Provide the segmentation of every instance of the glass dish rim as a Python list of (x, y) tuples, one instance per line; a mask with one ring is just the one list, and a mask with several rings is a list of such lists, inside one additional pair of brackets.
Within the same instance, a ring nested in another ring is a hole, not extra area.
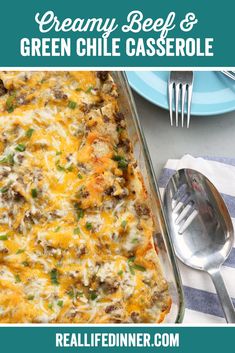
[(147, 164), (148, 174), (150, 178), (159, 202), (162, 221), (163, 221), (164, 229), (165, 230), (162, 235), (167, 245), (167, 250), (172, 267), (173, 271), (173, 275), (175, 280), (179, 301), (177, 315), (175, 321), (171, 323), (182, 323), (184, 317), (185, 309), (184, 293), (183, 290), (182, 282), (176, 260), (176, 256), (174, 250), (172, 240), (171, 241), (169, 230), (166, 219), (157, 181), (148, 147), (144, 133), (142, 128), (134, 99), (127, 77), (126, 73), (123, 71), (112, 71), (111, 74), (120, 76), (123, 81), (125, 85), (126, 92), (128, 95), (129, 103), (130, 103), (137, 130), (139, 137), (140, 143), (142, 147), (142, 151), (145, 157), (145, 163)]

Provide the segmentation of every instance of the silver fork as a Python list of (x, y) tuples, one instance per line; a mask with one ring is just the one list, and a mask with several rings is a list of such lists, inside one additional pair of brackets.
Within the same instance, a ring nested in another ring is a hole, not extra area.
[[(193, 76), (194, 76), (192, 71), (171, 71), (170, 74), (168, 84), (168, 97), (169, 101), (170, 123), (173, 127), (173, 100), (174, 98), (175, 116), (175, 124), (178, 128), (178, 122), (179, 118), (178, 118), (180, 110), (179, 107), (181, 102), (181, 123), (183, 128), (184, 124), (185, 107), (187, 114), (187, 128), (189, 127), (190, 121), (191, 103), (192, 99), (193, 83)], [(172, 93), (175, 92), (175, 94)]]
[(221, 71), (223, 74), (234, 80), (235, 80), (235, 71)]

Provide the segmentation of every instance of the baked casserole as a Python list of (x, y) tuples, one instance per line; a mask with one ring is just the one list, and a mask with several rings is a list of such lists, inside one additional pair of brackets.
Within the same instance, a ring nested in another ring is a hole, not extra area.
[(112, 77), (108, 72), (4, 72), (0, 73), (0, 259), (0, 322), (5, 323), (153, 323), (162, 321), (170, 308), (171, 302), (166, 281), (163, 276), (153, 242), (154, 225), (148, 203), (147, 193), (128, 138), (125, 118), (118, 106), (118, 89)]

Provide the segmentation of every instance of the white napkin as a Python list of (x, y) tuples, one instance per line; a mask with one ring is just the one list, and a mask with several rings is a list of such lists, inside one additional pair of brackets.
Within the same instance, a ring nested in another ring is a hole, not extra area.
[[(195, 158), (189, 155), (185, 155), (179, 160), (172, 159), (167, 161), (158, 182), (161, 194), (163, 194), (164, 189), (171, 175), (177, 170), (183, 168), (191, 168), (197, 170), (207, 176), (220, 192), (227, 206), (232, 218), (234, 228), (235, 230), (235, 158), (206, 157)], [(223, 313), (212, 283), (209, 277), (206, 273), (192, 269), (178, 261), (179, 268), (184, 288), (186, 303), (186, 307), (184, 323), (224, 323)], [(235, 244), (228, 258), (222, 267), (221, 271), (229, 293), (235, 306)]]

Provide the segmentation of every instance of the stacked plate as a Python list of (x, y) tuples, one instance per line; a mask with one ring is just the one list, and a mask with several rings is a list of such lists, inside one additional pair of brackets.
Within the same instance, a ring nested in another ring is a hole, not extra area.
[[(208, 72), (202, 71), (204, 72), (195, 72), (191, 114), (194, 115), (214, 115), (229, 112), (235, 110), (235, 82), (220, 72), (216, 72), (212, 71)], [(168, 110), (167, 90), (167, 86), (169, 71), (158, 71), (154, 72), (142, 71), (127, 72), (128, 79), (133, 89), (142, 96), (151, 102)]]

